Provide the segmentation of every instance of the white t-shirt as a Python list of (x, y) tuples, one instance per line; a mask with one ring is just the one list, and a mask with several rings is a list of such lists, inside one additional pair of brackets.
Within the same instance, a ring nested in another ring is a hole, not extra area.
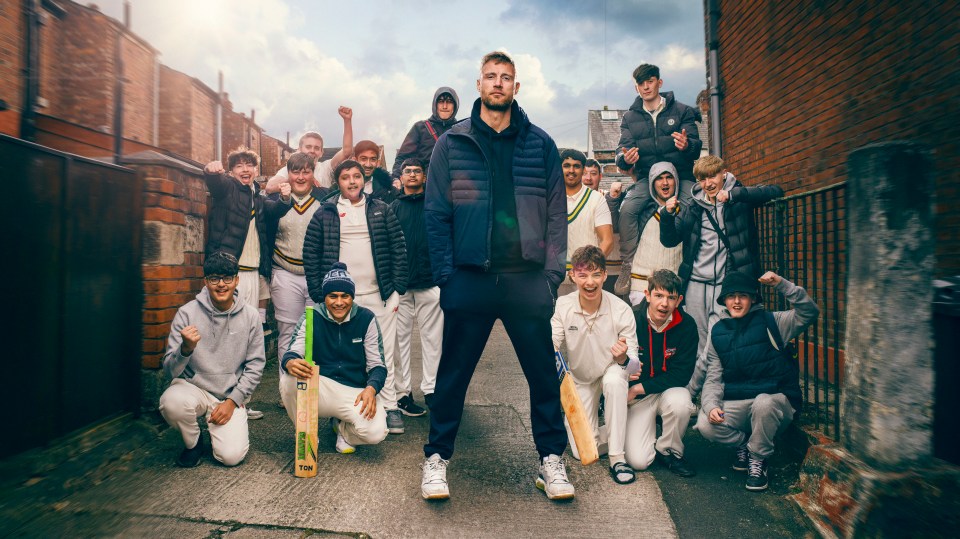
[[(319, 162), (315, 165), (314, 175), (320, 186), (326, 188), (330, 188), (332, 184), (333, 167), (331, 165), (331, 160)], [(289, 178), (287, 167), (285, 166), (278, 171), (277, 171), (276, 175), (285, 179)]]
[(337, 200), (337, 210), (340, 217), (340, 247), (339, 260), (347, 265), (347, 270), (355, 282), (355, 296), (374, 293), (379, 291), (374, 264), (371, 239), (369, 232), (365, 213), (366, 209), (367, 198), (363, 197), (357, 205), (353, 205), (349, 200), (341, 196)]

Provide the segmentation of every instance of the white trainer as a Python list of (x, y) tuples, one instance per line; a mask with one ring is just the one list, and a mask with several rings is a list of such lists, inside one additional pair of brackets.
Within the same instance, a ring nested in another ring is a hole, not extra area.
[(440, 500), (449, 498), (449, 491), (446, 479), (446, 468), (449, 461), (443, 459), (436, 453), (427, 458), (421, 465), (422, 471), (421, 491), (423, 499), (430, 500)]
[(341, 454), (351, 454), (355, 452), (355, 447), (346, 442), (339, 429), (340, 420), (335, 418), (331, 418), (331, 424), (333, 432), (337, 435), (335, 446), (336, 451)]
[(569, 481), (567, 476), (564, 463), (561, 457), (551, 454), (544, 458), (541, 462), (539, 468), (539, 473), (536, 482), (537, 487), (545, 492), (549, 500), (565, 500), (574, 498), (575, 494), (575, 490), (573, 486)]

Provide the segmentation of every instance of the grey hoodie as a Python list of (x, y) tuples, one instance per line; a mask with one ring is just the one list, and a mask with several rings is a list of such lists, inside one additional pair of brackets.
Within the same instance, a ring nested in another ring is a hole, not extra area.
[[(162, 364), (165, 375), (171, 379), (181, 378), (221, 399), (231, 398), (238, 406), (246, 403), (258, 385), (265, 365), (265, 353), (262, 328), (257, 309), (242, 303), (235, 291), (233, 306), (226, 312), (220, 311), (214, 306), (208, 290), (205, 286), (194, 299), (180, 308), (173, 320)], [(182, 337), (180, 331), (190, 325), (197, 327), (201, 336), (196, 348), (188, 357), (181, 354)]]
[[(409, 158), (417, 158), (421, 160), (426, 168), (429, 164), (436, 140), (448, 130), (457, 122), (456, 115), (459, 109), (459, 98), (456, 92), (450, 87), (440, 87), (435, 92), (432, 102), (432, 115), (426, 120), (419, 121), (414, 124), (398, 149), (391, 177), (400, 179), (403, 162)], [(437, 100), (443, 94), (450, 94), (454, 101), (454, 111), (450, 118), (443, 120), (437, 114)]]
[[(726, 205), (722, 202), (717, 202), (715, 206), (708, 201), (699, 181), (692, 189), (693, 203), (701, 206), (704, 210), (701, 217), (702, 221), (699, 251), (692, 265), (691, 280), (703, 282), (722, 282), (728, 252), (709, 219), (707, 212), (711, 213), (722, 229), (726, 229), (723, 207)], [(733, 173), (727, 172), (724, 183), (723, 189), (729, 193), (734, 187), (737, 181)]]

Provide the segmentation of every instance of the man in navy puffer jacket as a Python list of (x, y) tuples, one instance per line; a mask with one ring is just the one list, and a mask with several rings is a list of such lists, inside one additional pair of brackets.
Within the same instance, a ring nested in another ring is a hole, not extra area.
[(434, 278), (441, 288), (440, 302), (445, 318), (443, 345), (434, 396), (431, 403), (431, 430), (424, 452), (422, 494), (425, 499), (449, 498), (445, 470), (453, 451), (468, 385), (495, 321), (500, 318), (514, 346), (530, 388), (532, 431), (541, 463), (536, 483), (552, 499), (568, 499), (574, 496), (561, 456), (567, 445), (556, 375), (550, 322), (559, 285), (563, 277), (567, 239), (565, 193), (557, 147), (549, 135), (531, 123), (513, 99), (518, 87), (513, 60), (501, 51), (484, 56), (477, 85), (481, 98), (474, 103), (470, 118), (454, 126), (439, 138), (434, 150), (426, 184), (425, 214), (428, 244)]

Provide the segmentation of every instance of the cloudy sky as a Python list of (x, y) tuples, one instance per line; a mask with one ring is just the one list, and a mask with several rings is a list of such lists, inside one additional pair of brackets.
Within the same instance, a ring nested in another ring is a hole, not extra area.
[[(355, 140), (371, 139), (385, 145), (389, 164), (413, 122), (429, 116), (431, 97), (438, 86), (451, 86), (460, 94), (462, 119), (477, 97), (476, 84), (480, 58), (490, 50), (504, 49), (516, 60), (521, 87), (517, 100), (535, 122), (549, 132), (561, 147), (586, 148), (586, 117), (588, 109), (629, 107), (635, 96), (630, 72), (641, 62), (659, 64), (665, 90), (673, 90), (680, 101), (690, 104), (705, 85), (704, 26), (701, 0), (620, 0), (356, 0), (351, 2), (318, 0), (132, 0), (132, 29), (161, 52), (161, 62), (217, 88), (217, 70), (224, 71), (225, 87), (237, 111), (256, 110), (256, 121), (271, 135), (283, 140), (289, 130), (293, 142), (305, 130), (318, 130), (330, 146), (339, 146), (343, 126), (335, 111), (340, 104), (353, 107)], [(95, 0), (104, 13), (122, 20), (122, 0)]]

